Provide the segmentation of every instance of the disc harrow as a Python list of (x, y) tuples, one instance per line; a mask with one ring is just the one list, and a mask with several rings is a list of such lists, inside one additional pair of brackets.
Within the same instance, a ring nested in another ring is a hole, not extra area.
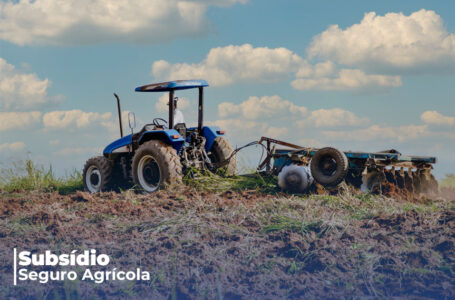
[[(297, 188), (292, 182), (298, 182), (302, 187), (301, 180), (306, 180), (305, 178), (295, 179), (296, 173), (286, 176), (289, 169), (284, 167), (292, 165), (304, 167), (311, 171), (311, 175), (314, 179), (315, 184), (329, 190), (336, 189), (342, 182), (366, 192), (391, 196), (409, 198), (427, 193), (436, 193), (438, 189), (438, 184), (432, 173), (433, 166), (437, 161), (436, 157), (422, 156), (406, 156), (394, 149), (376, 152), (365, 152), (341, 151), (335, 148), (329, 147), (319, 149), (317, 148), (305, 147), (266, 137), (262, 137), (259, 142), (267, 149), (267, 156), (257, 169), (280, 175), (280, 186), (286, 186), (286, 190), (295, 192)], [(277, 148), (277, 145), (283, 146), (287, 148)], [(305, 192), (301, 188), (299, 192)], [(320, 190), (319, 187), (313, 190)]]

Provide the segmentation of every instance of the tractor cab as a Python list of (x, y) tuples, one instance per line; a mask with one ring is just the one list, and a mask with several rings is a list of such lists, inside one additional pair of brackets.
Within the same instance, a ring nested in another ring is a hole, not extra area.
[[(212, 171), (223, 169), (228, 176), (236, 173), (236, 159), (231, 156), (233, 149), (224, 137), (225, 132), (216, 126), (203, 126), (203, 95), (204, 88), (209, 86), (205, 80), (177, 80), (166, 82), (149, 84), (137, 87), (135, 92), (167, 92), (169, 96), (169, 112), (167, 121), (161, 118), (154, 118), (152, 123), (145, 124), (140, 131), (124, 136), (121, 117), (120, 98), (115, 94), (119, 114), (120, 138), (107, 146), (103, 152), (103, 156), (89, 159), (84, 168), (83, 174), (85, 189), (91, 192), (97, 192), (121, 185), (117, 181), (133, 183), (145, 192), (153, 192), (174, 181), (181, 181), (182, 175), (194, 168)], [(174, 95), (177, 90), (198, 89), (198, 120), (197, 127), (187, 128), (184, 123), (174, 124)], [(129, 117), (129, 124), (132, 131), (135, 126), (134, 113), (132, 118)]]
[[(155, 118), (151, 124), (146, 124), (140, 132), (144, 132), (154, 130), (162, 130), (175, 129), (184, 140), (185, 142), (190, 143), (192, 139), (197, 138), (197, 136), (203, 136), (203, 132), (204, 128), (203, 123), (203, 96), (204, 88), (210, 85), (204, 80), (178, 80), (167, 82), (150, 84), (138, 87), (134, 90), (137, 92), (168, 92), (169, 98), (168, 106), (169, 108), (167, 121), (161, 118)], [(199, 94), (198, 97), (198, 123), (196, 127), (187, 128), (186, 123), (178, 123), (174, 120), (175, 110), (173, 103), (175, 98), (175, 92), (179, 90), (186, 90), (188, 89), (198, 89)], [(217, 134), (222, 135), (223, 131), (217, 130)]]
[[(173, 81), (161, 83), (150, 84), (138, 87), (134, 90), (137, 92), (169, 92), (169, 106), (168, 123), (167, 121), (168, 128), (173, 129), (176, 124), (174, 124), (174, 105), (171, 105), (174, 100), (175, 91), (179, 90), (183, 90), (196, 88), (199, 90), (198, 105), (198, 125), (197, 129), (201, 132), (203, 125), (203, 88), (209, 86), (205, 80), (176, 80), (178, 81)], [(155, 125), (166, 125), (164, 124), (152, 124)], [(163, 121), (163, 119), (160, 120), (154, 119), (158, 121)]]

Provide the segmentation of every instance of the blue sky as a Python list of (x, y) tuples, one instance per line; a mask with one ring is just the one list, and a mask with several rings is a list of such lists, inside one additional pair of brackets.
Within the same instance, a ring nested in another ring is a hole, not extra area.
[[(28, 156), (43, 164), (52, 164), (59, 174), (74, 168), (81, 169), (86, 159), (101, 152), (103, 147), (118, 136), (115, 101), (111, 93), (116, 92), (121, 96), (123, 109), (135, 112), (140, 124), (165, 115), (159, 101), (160, 95), (134, 94), (134, 88), (139, 85), (169, 79), (205, 78), (211, 85), (206, 92), (206, 118), (209, 123), (224, 126), (233, 145), (240, 145), (264, 135), (269, 135), (309, 146), (333, 145), (343, 149), (372, 151), (395, 148), (404, 153), (439, 156), (439, 163), (435, 171), (438, 177), (454, 172), (455, 120), (455, 35), (454, 4), (449, 1), (311, 1), (205, 0), (66, 1), (64, 7), (51, 0), (0, 1), (0, 163), (4, 165)], [(187, 120), (194, 121), (196, 93), (184, 92), (182, 106)], [(257, 149), (253, 149), (243, 156), (250, 164), (257, 159)]]

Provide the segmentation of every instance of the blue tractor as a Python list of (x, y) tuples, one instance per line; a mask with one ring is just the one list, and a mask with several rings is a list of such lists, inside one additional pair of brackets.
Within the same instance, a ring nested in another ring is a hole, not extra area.
[[(115, 94), (118, 107), (121, 138), (108, 145), (103, 152), (103, 156), (91, 157), (86, 163), (83, 170), (83, 182), (85, 190), (92, 193), (114, 189), (134, 184), (137, 189), (147, 193), (152, 193), (173, 183), (179, 183), (185, 173), (190, 172), (194, 169), (206, 169), (210, 171), (221, 171), (227, 175), (234, 175), (236, 171), (236, 159), (232, 156), (233, 148), (224, 137), (225, 132), (216, 126), (203, 126), (203, 89), (209, 85), (205, 80), (179, 80), (140, 86), (134, 90), (138, 92), (169, 92), (169, 114), (168, 121), (160, 118), (153, 119), (152, 123), (147, 124), (139, 131), (134, 134), (135, 120), (134, 114), (128, 116), (131, 134), (123, 136), (120, 103), (119, 97)], [(187, 128), (184, 123), (174, 124), (174, 95), (177, 90), (199, 89), (198, 108), (198, 126)]]

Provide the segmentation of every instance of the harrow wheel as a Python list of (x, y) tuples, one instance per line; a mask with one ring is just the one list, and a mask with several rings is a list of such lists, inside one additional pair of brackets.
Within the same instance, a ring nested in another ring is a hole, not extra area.
[(345, 178), (348, 172), (349, 163), (347, 158), (345, 154), (337, 149), (336, 148), (326, 147), (318, 150), (312, 158), (310, 166), (312, 175), (316, 182), (326, 187), (334, 187), (341, 183)]

